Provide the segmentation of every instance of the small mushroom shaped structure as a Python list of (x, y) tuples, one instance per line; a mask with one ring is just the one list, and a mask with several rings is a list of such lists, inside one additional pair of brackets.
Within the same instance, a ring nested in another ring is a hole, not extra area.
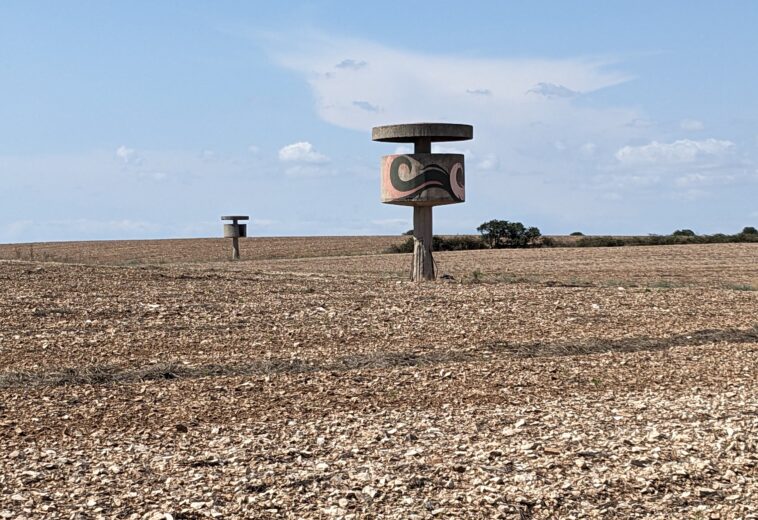
[(247, 236), (247, 224), (241, 224), (238, 222), (242, 220), (244, 221), (249, 220), (249, 216), (222, 216), (221, 221), (232, 221), (232, 224), (226, 223), (224, 225), (224, 238), (232, 238), (232, 260), (240, 260), (239, 239)]
[(414, 207), (414, 251), (411, 277), (412, 281), (435, 280), (435, 272), (432, 254), (432, 206), (465, 202), (464, 156), (460, 154), (431, 154), (431, 142), (439, 142), (469, 140), (473, 138), (473, 126), (463, 124), (433, 123), (415, 123), (374, 127), (372, 131), (372, 141), (414, 144), (414, 154), (395, 154), (381, 157), (381, 201), (390, 204), (409, 205)]

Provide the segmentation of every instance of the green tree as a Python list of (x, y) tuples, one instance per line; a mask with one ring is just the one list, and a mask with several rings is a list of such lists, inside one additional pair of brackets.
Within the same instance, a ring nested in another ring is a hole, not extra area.
[(529, 245), (536, 245), (537, 241), (541, 236), (540, 230), (536, 227), (528, 227), (523, 235), (523, 239), (520, 236), (519, 241), (525, 239), (523, 244), (523, 248)]
[(490, 248), (509, 247), (527, 247), (530, 245), (536, 245), (538, 240), (541, 236), (539, 229), (535, 227), (525, 227), (521, 222), (511, 222), (503, 220), (491, 220), (480, 225), (477, 229), (482, 235), (482, 239)]
[(480, 225), (476, 230), (481, 233), (483, 241), (487, 242), (488, 247), (493, 248), (498, 247), (506, 235), (506, 229), (507, 221), (497, 220), (491, 220)]
[(746, 235), (758, 235), (758, 229), (752, 226), (748, 226), (748, 227), (743, 228), (741, 234)]
[(680, 230), (675, 230), (672, 234), (672, 236), (683, 236), (692, 237), (697, 236), (695, 232), (689, 229), (682, 229)]

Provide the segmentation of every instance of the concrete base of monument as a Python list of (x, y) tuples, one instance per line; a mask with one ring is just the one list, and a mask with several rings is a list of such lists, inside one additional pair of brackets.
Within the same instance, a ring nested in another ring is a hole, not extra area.
[(433, 240), (432, 211), (432, 207), (428, 206), (418, 206), (414, 208), (414, 251), (411, 275), (411, 279), (414, 281), (435, 280), (436, 276), (432, 251)]

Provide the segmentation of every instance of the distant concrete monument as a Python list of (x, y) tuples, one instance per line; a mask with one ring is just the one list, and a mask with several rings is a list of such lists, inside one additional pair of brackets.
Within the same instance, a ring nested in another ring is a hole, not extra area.
[(413, 232), (414, 248), (411, 280), (416, 281), (435, 279), (435, 269), (432, 254), (432, 207), (438, 205), (460, 203), (465, 201), (464, 158), (463, 154), (431, 154), (431, 142), (438, 142), (469, 140), (473, 138), (473, 126), (463, 124), (430, 123), (417, 123), (373, 127), (372, 140), (381, 142), (414, 143), (414, 154), (397, 154), (384, 156), (381, 161), (381, 199), (383, 203), (414, 206), (414, 227)]
[(247, 224), (241, 224), (238, 222), (242, 220), (244, 221), (249, 220), (249, 216), (222, 216), (221, 221), (232, 221), (232, 224), (224, 224), (224, 238), (232, 238), (232, 260), (240, 260), (239, 237), (247, 237)]

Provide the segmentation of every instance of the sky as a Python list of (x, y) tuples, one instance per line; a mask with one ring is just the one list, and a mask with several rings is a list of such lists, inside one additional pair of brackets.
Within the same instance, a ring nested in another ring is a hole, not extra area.
[(401, 234), (412, 226), (412, 209), (380, 203), (379, 164), (381, 155), (410, 152), (410, 147), (370, 141), (371, 126), (426, 121), (473, 124), (474, 140), (435, 146), (433, 151), (466, 154), (466, 203), (435, 208), (435, 234), (475, 233), (477, 225), (492, 219), (519, 221), (549, 234), (663, 234), (686, 227), (699, 233), (736, 232), (758, 221), (758, 4), (751, 1), (527, 1), (238, 1), (65, 1), (5, 0), (0, 3), (0, 242), (198, 237), (222, 236), (221, 214), (248, 214), (250, 236)]

